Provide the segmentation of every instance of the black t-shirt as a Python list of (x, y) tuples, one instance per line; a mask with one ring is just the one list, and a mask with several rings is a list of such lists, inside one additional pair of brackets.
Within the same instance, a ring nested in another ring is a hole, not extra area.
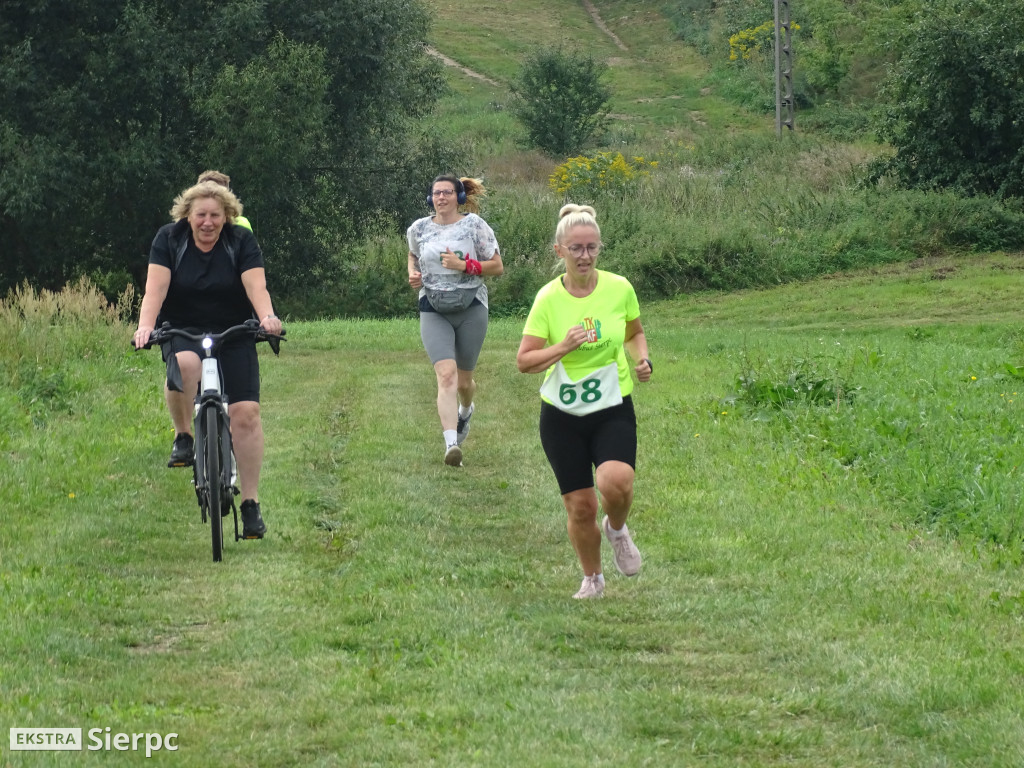
[[(180, 223), (162, 227), (153, 242), (149, 263), (162, 265), (172, 270), (171, 282), (157, 322), (169, 322), (173, 327), (192, 328), (202, 331), (217, 332), (253, 317), (253, 308), (242, 284), (241, 272), (264, 266), (262, 253), (254, 236), (245, 228), (226, 224), (219, 240), (210, 252), (204, 253), (196, 247), (189, 228), (182, 231)], [(181, 259), (177, 260), (173, 251), (183, 238), (187, 238), (187, 245)], [(234, 263), (225, 244), (230, 237), (235, 254)]]

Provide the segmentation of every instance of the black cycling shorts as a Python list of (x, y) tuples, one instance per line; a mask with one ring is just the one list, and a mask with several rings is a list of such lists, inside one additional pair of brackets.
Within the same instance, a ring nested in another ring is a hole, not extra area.
[(637, 445), (636, 419), (631, 397), (627, 395), (619, 405), (581, 416), (568, 414), (548, 403), (542, 402), (540, 418), (540, 431), (541, 443), (556, 477), (561, 494), (595, 486), (593, 470), (603, 462), (613, 460), (626, 463), (635, 469)]
[[(229, 342), (220, 348), (218, 355), (222, 376), (223, 391), (227, 395), (229, 404), (237, 402), (248, 401), (260, 402), (260, 377), (258, 356), (255, 343), (250, 338)], [(176, 352), (191, 351), (198, 355), (201, 361), (205, 354), (199, 342), (195, 342), (174, 336), (167, 344), (162, 345), (163, 360), (167, 361), (169, 348)]]

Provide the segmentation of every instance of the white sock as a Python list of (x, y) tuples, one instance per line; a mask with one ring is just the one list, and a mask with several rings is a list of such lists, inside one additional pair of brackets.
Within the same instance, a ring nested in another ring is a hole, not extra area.
[(610, 537), (617, 538), (621, 537), (625, 533), (626, 529), (625, 523), (622, 528), (617, 530), (613, 527), (609, 519), (608, 525), (607, 527)]
[(467, 418), (471, 414), (473, 407), (473, 402), (468, 407), (460, 404), (458, 410), (458, 414), (460, 418)]
[(457, 431), (453, 429), (449, 430), (444, 430), (443, 434), (446, 446), (446, 448), (452, 445), (457, 443)]

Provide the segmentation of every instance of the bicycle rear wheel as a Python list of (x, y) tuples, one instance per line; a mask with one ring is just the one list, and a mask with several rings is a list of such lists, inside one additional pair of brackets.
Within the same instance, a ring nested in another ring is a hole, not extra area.
[(221, 449), (219, 414), (217, 407), (208, 407), (206, 411), (205, 424), (205, 479), (207, 492), (213, 559), (216, 563), (222, 560), (223, 540), (222, 506)]

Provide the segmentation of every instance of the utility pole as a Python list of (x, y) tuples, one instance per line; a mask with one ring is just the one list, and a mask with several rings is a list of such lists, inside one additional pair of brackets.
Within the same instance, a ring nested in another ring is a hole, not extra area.
[(774, 0), (775, 40), (776, 134), (781, 137), (783, 124), (792, 131), (794, 127), (794, 101), (793, 92), (791, 30), (789, 0)]

